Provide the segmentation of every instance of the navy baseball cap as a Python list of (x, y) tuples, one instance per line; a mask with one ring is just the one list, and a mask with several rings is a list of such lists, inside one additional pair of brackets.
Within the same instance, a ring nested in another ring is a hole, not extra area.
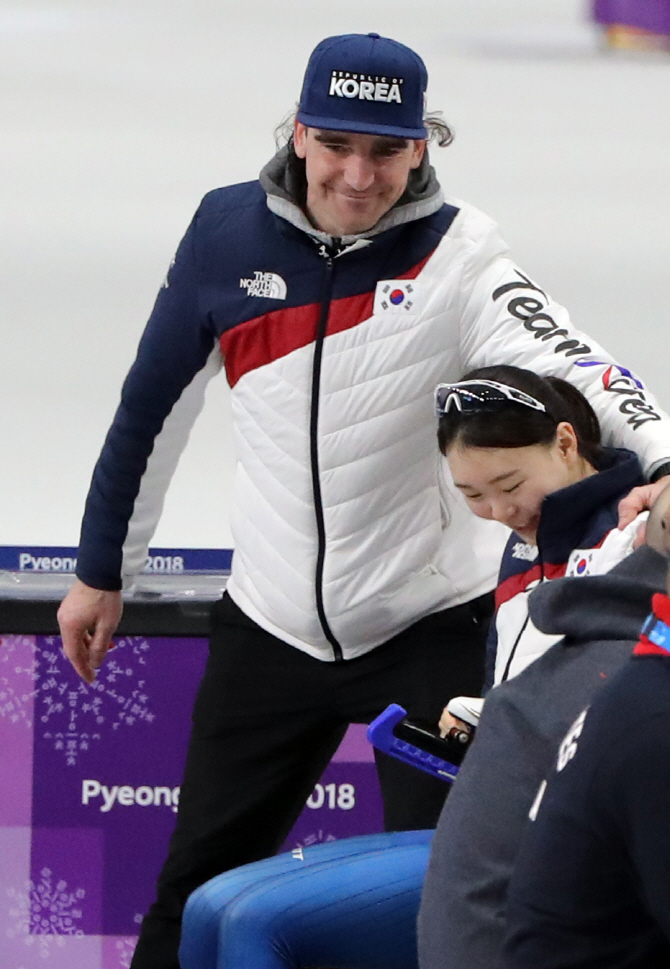
[(375, 33), (340, 35), (326, 38), (313, 51), (307, 66), (296, 119), (306, 126), (330, 130), (386, 135), (409, 139), (426, 139), (427, 133), (423, 121), (427, 71), (423, 61), (413, 50), (398, 42)]

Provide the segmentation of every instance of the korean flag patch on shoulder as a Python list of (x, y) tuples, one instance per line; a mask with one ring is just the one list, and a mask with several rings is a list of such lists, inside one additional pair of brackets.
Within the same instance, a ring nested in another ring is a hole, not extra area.
[(381, 314), (394, 313), (405, 314), (411, 313), (413, 315), (418, 312), (418, 302), (420, 287), (416, 280), (399, 279), (401, 280), (382, 280), (377, 283), (374, 300), (374, 314)]
[(565, 577), (576, 577), (597, 574), (601, 571), (598, 567), (599, 561), (599, 549), (574, 549), (570, 555), (566, 569)]

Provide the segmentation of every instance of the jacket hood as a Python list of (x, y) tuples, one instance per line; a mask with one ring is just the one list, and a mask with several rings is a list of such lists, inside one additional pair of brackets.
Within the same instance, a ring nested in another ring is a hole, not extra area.
[[(295, 156), (287, 144), (278, 151), (262, 170), (259, 177), (260, 182), (267, 195), (267, 206), (276, 214), (321, 242), (331, 244), (334, 238), (311, 225), (302, 207), (305, 192), (304, 179), (296, 165), (291, 163)], [(400, 225), (431, 215), (443, 205), (444, 198), (434, 170), (429, 161), (428, 152), (425, 151), (420, 167), (411, 171), (406, 190), (396, 204), (381, 218), (377, 224), (365, 233), (341, 237), (341, 243), (350, 245)]]
[(645, 546), (636, 550), (609, 572), (603, 575), (561, 578), (540, 586), (529, 596), (529, 611), (533, 623), (544, 633), (568, 637), (573, 640), (634, 640), (638, 637), (642, 623), (650, 611), (652, 595), (656, 592), (664, 592), (666, 588), (667, 560), (649, 547)]
[[(598, 523), (599, 512), (603, 513), (634, 487), (645, 483), (638, 456), (628, 449), (604, 448), (598, 468), (598, 474), (587, 477), (546, 496), (541, 507), (541, 518), (538, 530), (538, 544), (546, 561), (564, 561), (571, 550), (585, 543), (590, 544), (593, 538), (589, 533), (596, 519), (595, 530), (602, 531), (602, 524)], [(614, 523), (619, 515), (614, 514)]]

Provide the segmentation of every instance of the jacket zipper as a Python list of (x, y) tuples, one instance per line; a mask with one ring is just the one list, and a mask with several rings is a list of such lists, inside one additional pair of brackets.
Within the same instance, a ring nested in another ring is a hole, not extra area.
[(329, 624), (325, 611), (323, 597), (323, 579), (326, 550), (326, 535), (319, 467), (318, 438), (319, 403), (322, 359), (333, 285), (334, 261), (333, 254), (323, 246), (319, 253), (326, 258), (326, 271), (324, 277), (319, 319), (317, 327), (313, 360), (310, 427), (310, 450), (313, 494), (318, 540), (318, 548), (315, 579), (315, 589), (317, 612), (322, 629), (333, 650), (335, 661), (343, 661), (343, 651)]
[[(511, 666), (517, 652), (517, 650), (526, 630), (530, 620), (529, 610), (527, 612), (525, 619), (513, 645), (507, 660), (503, 674), (500, 683), (506, 681), (509, 677)], [(544, 563), (540, 549), (538, 548), (538, 556), (540, 568), (540, 576), (538, 586), (542, 584), (545, 580)]]

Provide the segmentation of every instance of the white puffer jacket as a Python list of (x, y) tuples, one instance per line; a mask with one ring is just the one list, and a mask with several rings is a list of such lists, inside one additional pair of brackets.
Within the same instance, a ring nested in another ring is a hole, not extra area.
[(181, 244), (145, 332), (116, 417), (95, 472), (82, 531), (77, 575), (95, 588), (118, 588), (141, 569), (170, 478), (202, 402), (206, 381), (224, 365), (231, 387), (237, 470), (232, 524), (236, 550), (228, 591), (239, 606), (263, 628), (319, 659), (353, 658), (375, 647), (427, 614), (469, 600), (493, 588), (507, 531), (473, 517), (452, 485), (437, 451), (433, 395), (437, 382), (456, 380), (473, 367), (507, 363), (567, 378), (587, 394), (600, 418), (607, 440), (636, 449), (647, 473), (670, 457), (670, 421), (632, 375), (615, 365), (602, 348), (573, 328), (566, 312), (514, 265), (493, 221), (471, 206), (455, 201), (445, 203), (429, 171), (423, 170), (424, 188), (393, 210), (366, 237), (333, 240), (310, 227), (300, 209), (270, 179), (217, 190), (206, 196)]

